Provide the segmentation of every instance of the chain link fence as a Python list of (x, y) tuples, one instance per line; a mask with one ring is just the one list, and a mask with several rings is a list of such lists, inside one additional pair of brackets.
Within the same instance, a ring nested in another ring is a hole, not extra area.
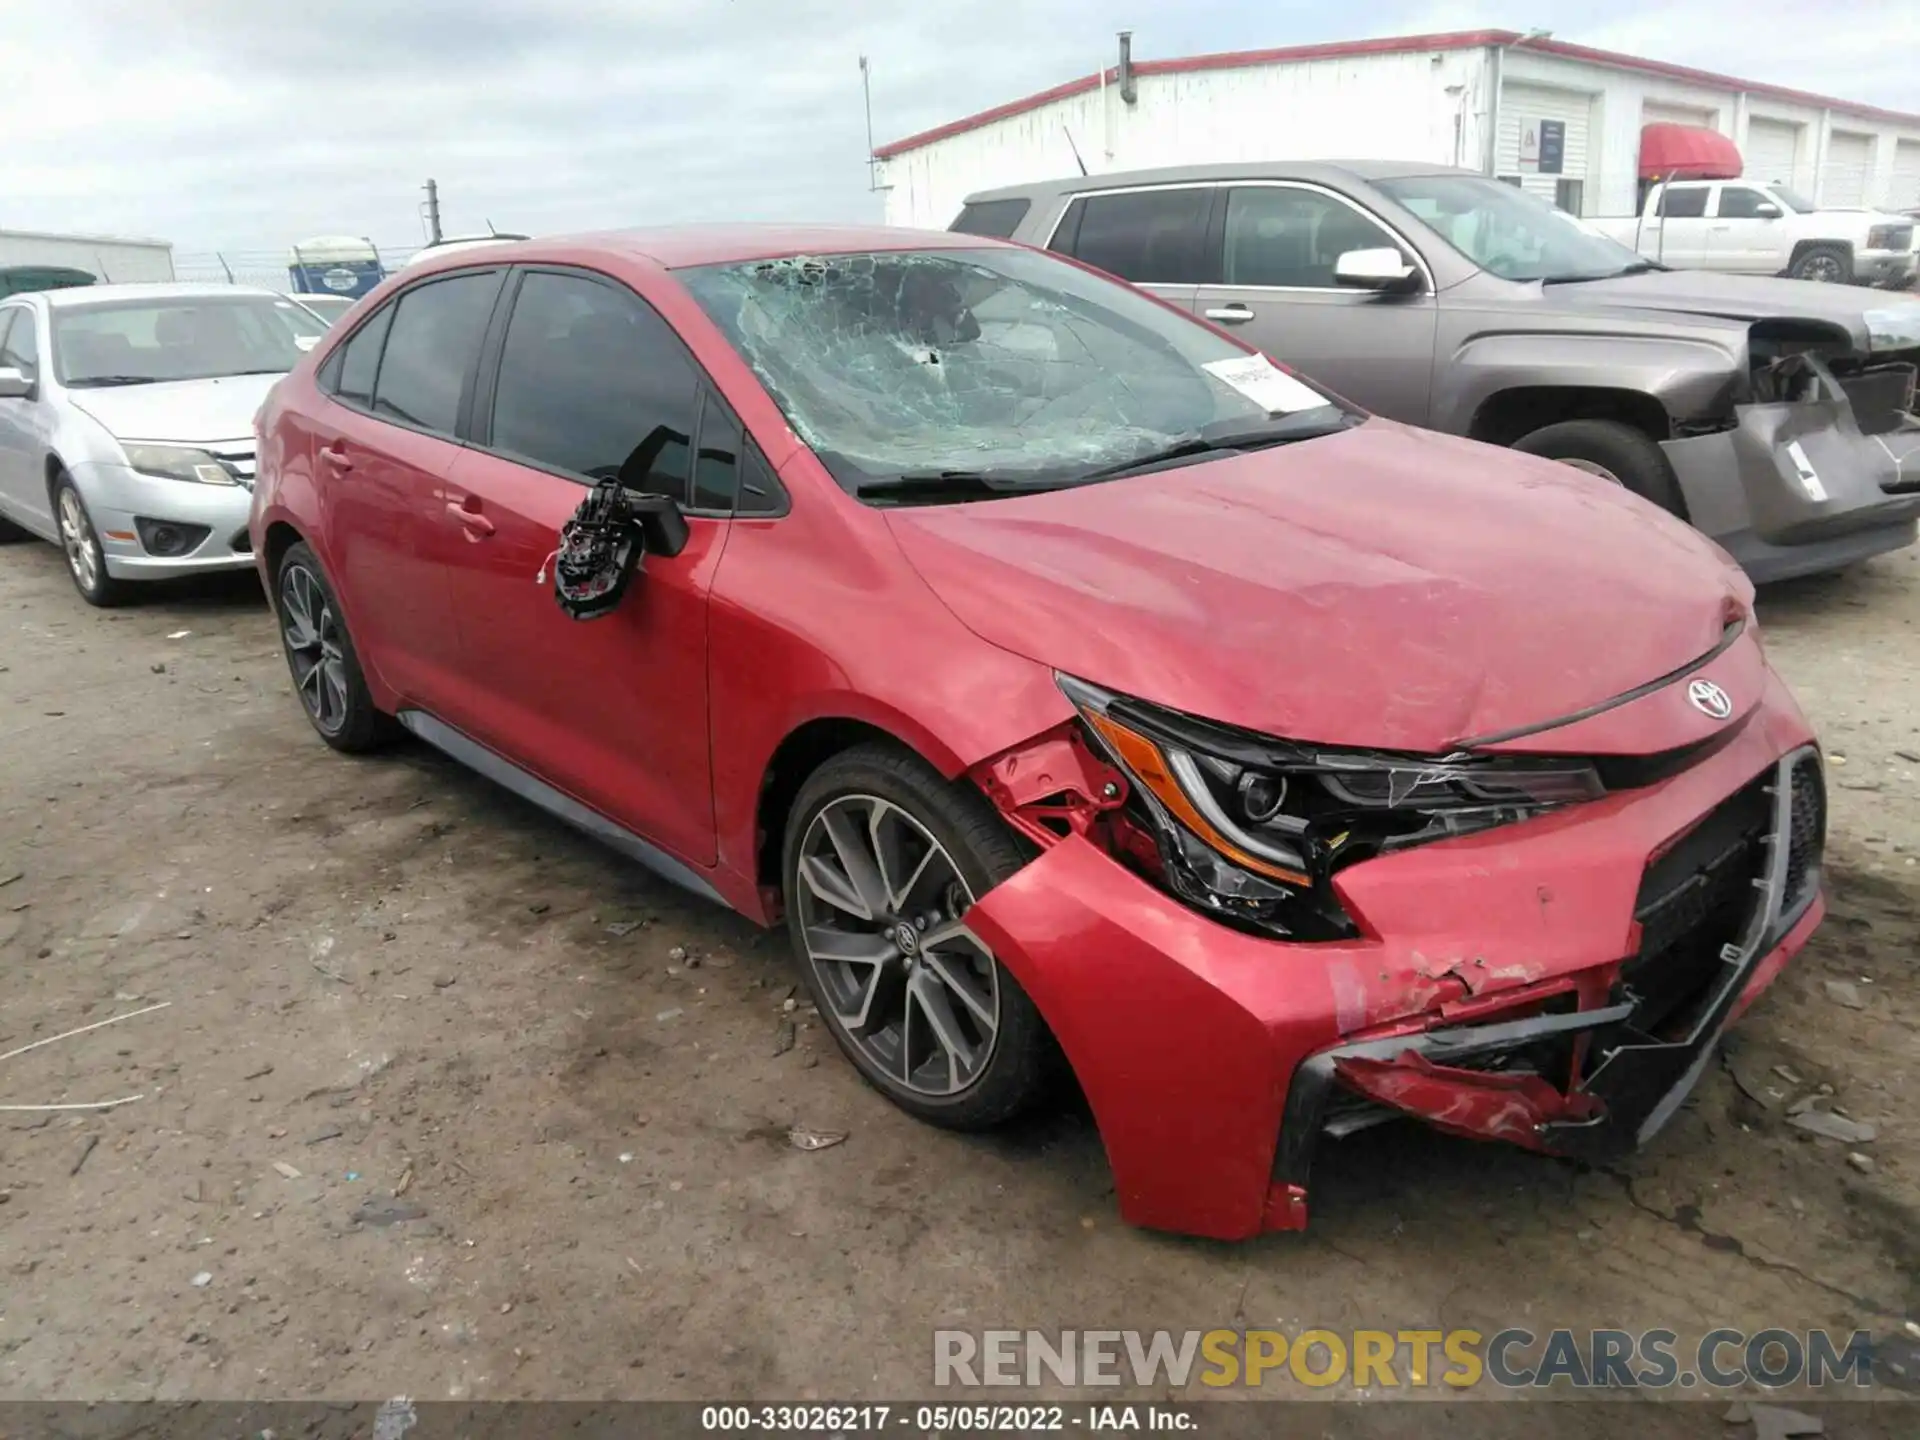
[[(173, 264), (176, 279), (183, 282), (210, 283), (229, 283), (285, 291), (291, 288), (291, 253), (289, 247), (273, 250), (174, 251)], [(391, 273), (422, 247), (419, 240), (390, 245), (376, 243), (375, 247), (385, 268)]]

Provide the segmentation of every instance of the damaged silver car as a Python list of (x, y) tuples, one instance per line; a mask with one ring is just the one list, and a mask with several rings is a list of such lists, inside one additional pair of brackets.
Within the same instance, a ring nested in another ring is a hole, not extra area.
[(1913, 411), (1920, 354), (1920, 299), (1784, 280), (1667, 270), (1542, 200), (1473, 172), (1385, 162), (1210, 166), (1099, 175), (973, 195), (951, 228), (1041, 245), (1122, 277), (1245, 338), (1368, 408), (1395, 419), (1540, 454), (1607, 477), (1688, 520), (1727, 548), (1758, 582), (1823, 572), (1913, 543), (1920, 509), (1920, 420)]

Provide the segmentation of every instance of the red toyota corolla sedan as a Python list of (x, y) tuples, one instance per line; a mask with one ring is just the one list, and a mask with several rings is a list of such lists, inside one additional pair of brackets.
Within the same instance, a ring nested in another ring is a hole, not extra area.
[(1315, 1143), (1398, 1115), (1551, 1153), (1594, 1157), (1651, 1136), (1691, 1090), (1722, 1032), (1805, 942), (1822, 915), (1823, 776), (1812, 733), (1762, 651), (1746, 579), (1700, 534), (1603, 480), (1541, 460), (1370, 418), (1178, 309), (1058, 257), (977, 237), (869, 229), (740, 229), (615, 234), (501, 245), (412, 267), (359, 305), (275, 391), (261, 414), (252, 534), (299, 696), (323, 740), (355, 752), (403, 728), (686, 887), (788, 932), (805, 981), (848, 1060), (895, 1104), (937, 1125), (987, 1127), (1030, 1105), (1063, 1060), (1091, 1102), (1127, 1219), (1222, 1238), (1303, 1226)]

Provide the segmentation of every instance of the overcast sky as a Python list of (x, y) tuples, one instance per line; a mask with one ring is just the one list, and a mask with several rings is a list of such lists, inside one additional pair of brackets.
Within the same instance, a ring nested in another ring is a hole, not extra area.
[(232, 0), (5, 0), (0, 46), (0, 227), (164, 236), (182, 253), (222, 249), (271, 261), (293, 239), (352, 232), (394, 247), (419, 243), (421, 181), (438, 179), (448, 234), (496, 227), (537, 232), (709, 219), (878, 219), (881, 203), (868, 193), (858, 55), (871, 57), (875, 135), (881, 143), (1111, 64), (1115, 29), (1133, 28), (1138, 58), (1452, 29), (1545, 27), (1561, 38), (1920, 113), (1920, 0), (1400, 0), (1352, 0), (1340, 6), (1283, 0), (993, 0), (936, 6), (923, 0), (333, 0), (313, 4)]

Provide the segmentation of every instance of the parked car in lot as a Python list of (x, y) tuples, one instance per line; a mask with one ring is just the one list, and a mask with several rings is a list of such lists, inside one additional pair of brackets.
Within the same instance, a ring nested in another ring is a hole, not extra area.
[(0, 297), (31, 292), (96, 284), (96, 277), (89, 272), (71, 267), (48, 265), (0, 265)]
[(74, 584), (89, 603), (109, 606), (126, 598), (130, 582), (251, 566), (248, 518), (254, 459), (251, 420), (265, 394), (325, 328), (315, 317), (274, 292), (224, 285), (99, 285), (19, 295), (0, 303), (0, 526), (11, 525), (64, 547)]
[(417, 251), (404, 263), (402, 269), (430, 259), (437, 259), (448, 254), (494, 245), (523, 241), (530, 238), (524, 234), (495, 232), (483, 235), (450, 237), (433, 242)]
[(1471, 172), (1384, 162), (1196, 167), (1105, 175), (991, 191), (969, 198), (953, 229), (998, 234), (1072, 255), (1204, 316), (1373, 410), (1398, 420), (1546, 455), (1612, 479), (1707, 532), (1761, 581), (1833, 569), (1913, 542), (1920, 508), (1920, 422), (1912, 416), (1915, 363), (1920, 360), (1920, 305), (1908, 298), (1744, 277), (1668, 272), (1533, 196)]
[(1858, 208), (1823, 208), (1783, 185), (1741, 180), (1683, 180), (1650, 186), (1640, 216), (1593, 219), (1585, 223), (1666, 266), (1818, 281), (1899, 287), (1911, 280), (1914, 272), (1914, 226), (1908, 217)]
[[(296, 691), (322, 739), (351, 752), (403, 728), (691, 889), (786, 930), (824, 1023), (862, 1076), (909, 1113), (954, 1128), (994, 1125), (1034, 1102), (1061, 1055), (1091, 1102), (1128, 1219), (1223, 1238), (1303, 1226), (1315, 1139), (1398, 1115), (1561, 1154), (1602, 1155), (1657, 1131), (1710, 1060), (1716, 1039), (1819, 923), (1824, 791), (1813, 735), (1761, 650), (1748, 579), (1702, 536), (1623, 489), (1571, 468), (1366, 416), (1178, 310), (1077, 264), (993, 239), (884, 229), (745, 228), (575, 237), (460, 254), (392, 279), (274, 390), (261, 414), (253, 529)], [(642, 537), (640, 570), (599, 619), (571, 619), (556, 578), (603, 504), (637, 513), (589, 534), (610, 556)]]
[(329, 327), (356, 304), (357, 297), (317, 293), (294, 293), (287, 297), (303, 307), (317, 318), (323, 327)]

